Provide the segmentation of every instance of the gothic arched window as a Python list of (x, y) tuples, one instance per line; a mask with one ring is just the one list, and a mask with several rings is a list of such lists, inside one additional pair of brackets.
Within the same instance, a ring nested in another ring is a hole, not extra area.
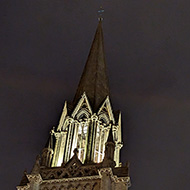
[(83, 122), (79, 124), (78, 125), (75, 130), (75, 137), (74, 135), (75, 141), (73, 145), (73, 151), (76, 147), (78, 150), (78, 158), (82, 161), (80, 162), (84, 162), (85, 156), (85, 150), (86, 146), (87, 134), (88, 127), (87, 122)]
[(85, 157), (85, 147), (86, 145), (87, 131), (88, 128), (85, 122), (84, 124), (80, 124), (78, 129), (78, 133), (77, 146), (79, 152), (78, 155), (79, 159), (83, 162)]
[(95, 145), (94, 158), (94, 162), (98, 163), (102, 161), (104, 157), (104, 148), (105, 140), (104, 127), (99, 125), (97, 127), (96, 136)]

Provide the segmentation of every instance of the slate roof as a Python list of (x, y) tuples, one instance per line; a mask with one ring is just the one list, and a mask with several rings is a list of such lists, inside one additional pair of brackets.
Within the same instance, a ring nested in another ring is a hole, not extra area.
[(102, 21), (100, 20), (98, 24), (98, 25), (92, 45), (89, 53), (88, 58), (81, 77), (76, 93), (74, 99), (73, 103), (76, 105), (82, 94), (85, 92), (89, 100), (92, 107), (93, 111), (97, 111), (100, 105), (105, 99), (109, 94), (109, 89), (107, 73), (105, 58), (104, 47), (103, 36), (102, 25)]

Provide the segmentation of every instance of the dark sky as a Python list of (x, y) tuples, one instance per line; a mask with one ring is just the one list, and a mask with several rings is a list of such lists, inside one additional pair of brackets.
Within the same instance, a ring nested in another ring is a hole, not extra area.
[(0, 112), (0, 151), (1, 155), (0, 166), (1, 170), (0, 174), (1, 190), (12, 190), (19, 183), (25, 168), (29, 171), (34, 163), (36, 155), (40, 153), (46, 141), (50, 128), (57, 125), (63, 106), (64, 101), (73, 99), (90, 47), (97, 25), (97, 10), (101, 4), (105, 10), (103, 28), (104, 32), (106, 59), (108, 68), (112, 102), (115, 110), (121, 109), (123, 119), (123, 136), (124, 146), (122, 150), (122, 161), (130, 161), (130, 173), (132, 184), (131, 190), (189, 190), (190, 168), (190, 55), (190, 0), (107, 0), (103, 1), (91, 0), (0, 0), (0, 7)]

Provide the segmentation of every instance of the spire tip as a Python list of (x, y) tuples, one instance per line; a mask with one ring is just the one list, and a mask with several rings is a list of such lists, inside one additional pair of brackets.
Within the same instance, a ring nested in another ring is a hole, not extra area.
[(100, 8), (98, 11), (98, 20), (101, 21), (103, 20), (103, 16), (104, 10), (101, 5)]

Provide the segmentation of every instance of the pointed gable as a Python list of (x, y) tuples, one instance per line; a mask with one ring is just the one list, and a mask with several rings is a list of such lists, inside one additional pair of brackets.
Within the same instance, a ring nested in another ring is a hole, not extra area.
[(90, 51), (87, 61), (80, 80), (74, 99), (74, 103), (75, 105), (80, 98), (84, 91), (89, 99), (90, 103), (90, 104), (93, 110), (93, 111), (97, 111), (98, 108), (102, 102), (109, 94), (108, 78), (107, 75), (105, 59), (104, 46), (103, 39), (102, 22), (100, 19)]
[(107, 96), (107, 97), (103, 103), (98, 111), (98, 114), (101, 118), (101, 115), (107, 115), (109, 119), (109, 121), (113, 121), (111, 122), (115, 123), (115, 121), (114, 117), (113, 112), (110, 101), (109, 96)]
[[(72, 114), (72, 117), (75, 118), (77, 114), (84, 113), (86, 115), (90, 116), (92, 114), (92, 110), (87, 97), (85, 92), (84, 92), (81, 98), (75, 108)], [(77, 119), (79, 119), (79, 115), (78, 114)]]

